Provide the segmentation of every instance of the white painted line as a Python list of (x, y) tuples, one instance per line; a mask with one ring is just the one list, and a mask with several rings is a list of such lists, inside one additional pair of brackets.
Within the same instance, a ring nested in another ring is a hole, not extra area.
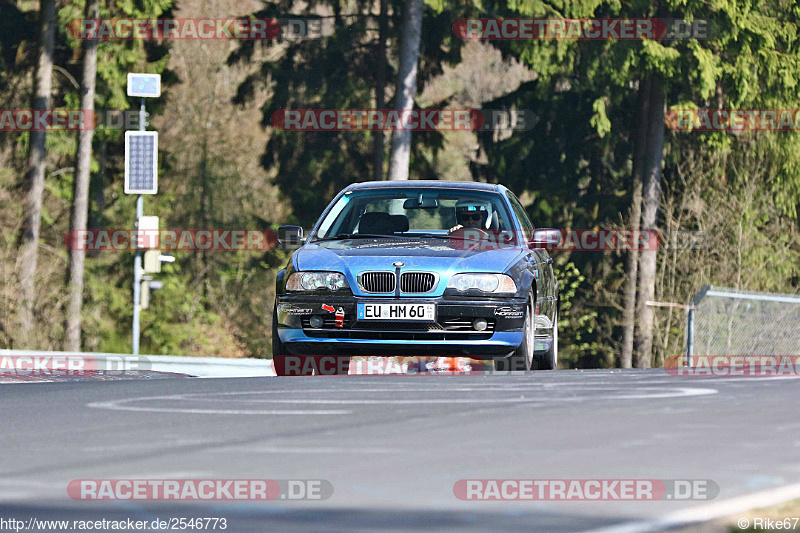
[(686, 377), (687, 381), (691, 380), (704, 383), (709, 382), (724, 382), (755, 381), (778, 380), (790, 380), (797, 379), (800, 375), (786, 375), (782, 376), (759, 376), (737, 377), (711, 376), (707, 377), (703, 376), (691, 377)]
[[(376, 392), (374, 393), (433, 392), (448, 394), (454, 392), (484, 392), (535, 393), (550, 392), (528, 386), (494, 387), (412, 388), (362, 388), (355, 390), (334, 388), (316, 389), (266, 390), (212, 393), (191, 393), (179, 395), (154, 397), (160, 399), (183, 399), (198, 398), (203, 399), (218, 396), (237, 396), (267, 394), (298, 394), (302, 395), (324, 393), (351, 394), (356, 393), (360, 396), (364, 393)], [(658, 392), (645, 394), (648, 397), (660, 397), (655, 394), (661, 394), (672, 396), (693, 396), (714, 394), (719, 393), (717, 389), (694, 387), (624, 387), (610, 385), (606, 386), (590, 387), (579, 386), (564, 384), (569, 392), (580, 391), (598, 392), (622, 390), (626, 392), (630, 391), (634, 393), (638, 390), (673, 391), (673, 392)], [(626, 394), (624, 397), (639, 398)]]
[(140, 407), (119, 405), (124, 402), (127, 403), (136, 401), (156, 399), (156, 397), (148, 398), (135, 398), (123, 400), (102, 402), (87, 403), (87, 407), (93, 408), (124, 411), (199, 414), (253, 415), (343, 415), (352, 414), (352, 410), (237, 410), (215, 409), (200, 409), (178, 408)]
[(292, 447), (286, 446), (282, 447), (272, 446), (246, 446), (228, 446), (221, 448), (211, 450), (205, 453), (226, 453), (235, 452), (258, 453), (291, 454), (368, 454), (391, 454), (404, 453), (408, 451), (407, 449), (370, 447), (365, 448), (355, 446), (349, 447)]
[(732, 516), (738, 513), (743, 515), (750, 510), (772, 506), (795, 499), (800, 498), (800, 483), (731, 498), (704, 505), (692, 507), (671, 513), (657, 519), (628, 522), (614, 526), (584, 531), (583, 533), (642, 533), (663, 531), (668, 529), (695, 524)]
[(500, 389), (492, 387), (464, 387), (444, 388), (440, 387), (436, 388), (393, 388), (361, 388), (353, 390), (348, 389), (334, 388), (302, 389), (302, 388), (283, 390), (278, 389), (268, 390), (231, 392), (208, 393), (191, 393), (180, 395), (181, 397), (200, 396), (206, 397), (228, 395), (226, 396), (257, 394), (296, 394), (319, 393), (355, 393), (360, 394), (366, 392), (388, 393), (407, 392), (480, 392), (486, 391), (493, 392), (500, 392), (507, 390), (514, 392), (525, 391), (538, 392), (530, 387), (523, 389)]
[[(271, 398), (259, 400), (238, 400), (244, 403), (301, 404), (372, 405), (403, 405), (423, 403), (427, 405), (434, 404), (496, 404), (528, 402), (560, 402), (569, 401), (578, 402), (617, 399), (644, 399), (669, 398), (717, 394), (717, 390), (711, 389), (675, 388), (677, 389), (666, 389), (673, 392), (640, 393), (599, 395), (570, 398), (553, 397), (553, 398), (523, 396), (511, 398), (472, 398), (468, 399), (452, 398), (415, 398), (406, 400), (398, 399), (387, 400), (377, 399), (346, 398), (340, 399), (279, 399)], [(203, 398), (193, 398), (193, 400), (203, 400)], [(512, 391), (515, 395), (520, 391)]]
[(497, 404), (525, 402), (527, 399), (513, 398), (493, 399), (489, 398), (485, 399), (462, 399), (444, 398), (440, 399), (420, 398), (406, 400), (352, 399), (345, 398), (340, 400), (292, 399), (270, 399), (260, 400), (260, 402), (287, 404), (356, 405), (417, 405), (422, 404), (426, 405), (435, 404)]
[(55, 382), (54, 380), (40, 379), (22, 380), (18, 380), (11, 378), (7, 379), (9, 380), (4, 379), (0, 379), (0, 385), (22, 384), (39, 383), (51, 383)]
[[(222, 400), (213, 398), (220, 396), (241, 396), (257, 394), (285, 394), (292, 392), (297, 394), (322, 393), (353, 394), (354, 391), (335, 389), (316, 389), (284, 391), (279, 390), (218, 393), (198, 393), (145, 397), (138, 397), (109, 401), (88, 403), (86, 407), (119, 411), (200, 414), (300, 416), (305, 415), (353, 415), (352, 409), (281, 409), (259, 410), (180, 407), (180, 405), (165, 407), (151, 407), (129, 404), (154, 401), (167, 402), (224, 402), (319, 405), (396, 405), (441, 404), (445, 405), (464, 404), (507, 404), (537, 402), (573, 402), (670, 398), (718, 394), (717, 389), (695, 388), (671, 388), (639, 387), (622, 394), (585, 395), (573, 398), (531, 396), (531, 394), (546, 392), (541, 390), (519, 389), (458, 388), (452, 389), (364, 389), (357, 391), (358, 397), (330, 399), (280, 398)], [(455, 392), (510, 392), (515, 397), (503, 398), (421, 398), (417, 396), (411, 399), (363, 399), (363, 392), (433, 392), (444, 394)], [(656, 391), (651, 393), (640, 392), (648, 389)], [(572, 388), (571, 392), (580, 391), (580, 388)], [(599, 388), (590, 392), (603, 392)]]

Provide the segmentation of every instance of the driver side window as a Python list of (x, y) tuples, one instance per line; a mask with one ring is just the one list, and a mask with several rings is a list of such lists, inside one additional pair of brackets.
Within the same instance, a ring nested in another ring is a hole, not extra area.
[(523, 206), (516, 196), (510, 191), (508, 191), (508, 196), (515, 214), (518, 219), (523, 230), (526, 242), (531, 239), (535, 228), (527, 215)]

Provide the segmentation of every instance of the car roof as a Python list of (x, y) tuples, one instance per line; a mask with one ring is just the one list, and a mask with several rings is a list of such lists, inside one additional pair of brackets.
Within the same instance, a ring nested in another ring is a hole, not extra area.
[(372, 181), (355, 183), (348, 186), (345, 190), (383, 189), (400, 188), (406, 188), (410, 187), (417, 188), (456, 189), (498, 192), (506, 188), (501, 185), (473, 182), (434, 180), (404, 180), (400, 181)]

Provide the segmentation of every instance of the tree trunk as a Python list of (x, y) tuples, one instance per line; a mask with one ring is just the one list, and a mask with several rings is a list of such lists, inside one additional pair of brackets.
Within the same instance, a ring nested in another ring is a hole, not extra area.
[[(637, 231), (640, 227), (642, 196), (642, 170), (644, 166), (644, 156), (646, 149), (646, 140), (648, 128), (649, 110), (652, 84), (650, 78), (644, 78), (640, 84), (638, 98), (639, 104), (633, 160), (632, 179), (632, 200), (630, 214), (629, 230)], [(634, 248), (628, 254), (626, 265), (626, 281), (624, 291), (623, 332), (623, 341), (619, 367), (624, 368), (631, 368), (633, 359), (634, 332), (639, 259), (638, 250)]]
[[(634, 248), (628, 254), (626, 265), (626, 271), (627, 277), (624, 292), (624, 304), (623, 321), (624, 325), (622, 350), (620, 358), (620, 368), (632, 368), (636, 301), (637, 291), (639, 252)], [(640, 176), (634, 176), (633, 191), (630, 220), (630, 230), (634, 232), (638, 231), (640, 227), (642, 200), (642, 181)]]
[[(81, 351), (81, 321), (84, 281), (85, 250), (73, 248), (70, 252), (68, 272), (68, 300), (65, 319), (65, 351)], [(74, 184), (70, 229), (74, 232), (87, 229), (91, 158), (92, 150), (93, 128), (82, 128), (79, 133), (76, 172)], [(81, 92), (81, 109), (93, 113), (95, 94), (98, 40), (86, 40), (84, 44), (83, 73)], [(85, 11), (87, 19), (95, 19), (99, 17), (99, 0), (88, 0)]]
[[(386, 67), (387, 67), (386, 54), (386, 42), (388, 30), (388, 0), (380, 0), (379, 27), (379, 33), (377, 49), (376, 68), (377, 68), (375, 94), (376, 109), (384, 109), (385, 103)], [(373, 180), (378, 181), (383, 180), (384, 150), (384, 131), (379, 129), (373, 132), (374, 167), (373, 172)]]
[[(404, 7), (400, 46), (400, 59), (397, 77), (394, 108), (401, 111), (409, 111), (413, 109), (416, 86), (423, 13), (423, 0), (406, 0)], [(408, 180), (409, 170), (411, 139), (411, 130), (405, 129), (393, 130), (391, 146), (389, 180)]]
[[(33, 316), (35, 304), (35, 288), (34, 283), (38, 257), (38, 244), (40, 232), (42, 199), (44, 187), (46, 155), (46, 131), (30, 131), (28, 166), (25, 177), (26, 195), (20, 244), (20, 254), (18, 268), (21, 295), (20, 328), (24, 345), (29, 347), (33, 344), (30, 337), (33, 329)], [(40, 9), (40, 29), (39, 54), (34, 87), (33, 110), (45, 110), (50, 107), (56, 14), (55, 0), (41, 0)]]
[[(105, 206), (104, 190), (105, 176), (105, 172), (107, 164), (107, 140), (101, 139), (99, 142), (98, 150), (96, 151), (98, 163), (98, 172), (92, 175), (90, 187), (90, 196), (93, 197), (94, 205), (94, 209), (90, 209), (88, 223), (91, 230), (101, 229), (103, 221), (103, 213)], [(87, 257), (97, 257), (99, 254), (96, 250), (87, 252)]]
[[(642, 226), (644, 230), (655, 229), (656, 225), (662, 167), (664, 140), (665, 93), (659, 75), (653, 75), (648, 117), (647, 145), (644, 157), (643, 178), (644, 176), (643, 193)], [(646, 302), (654, 299), (656, 268), (656, 250), (643, 250), (640, 255), (639, 276), (639, 296), (637, 304), (636, 366), (642, 368), (651, 367), (653, 338), (653, 322), (654, 316), (652, 306), (647, 306)]]
[[(213, 212), (209, 205), (211, 197), (211, 193), (209, 184), (208, 153), (208, 131), (204, 130), (203, 134), (202, 149), (202, 154), (200, 164), (201, 187), (200, 210), (201, 227), (205, 230), (209, 230), (209, 213)], [(208, 264), (206, 250), (202, 250), (199, 254), (195, 254), (199, 260), (200, 283), (203, 301), (208, 303), (208, 282), (207, 278), (208, 268)]]

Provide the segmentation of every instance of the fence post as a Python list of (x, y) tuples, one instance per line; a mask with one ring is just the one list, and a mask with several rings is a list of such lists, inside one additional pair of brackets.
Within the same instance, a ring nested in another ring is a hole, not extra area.
[(691, 367), (694, 347), (694, 313), (696, 307), (705, 295), (707, 291), (711, 289), (711, 286), (707, 285), (702, 287), (692, 299), (688, 307), (687, 312), (686, 346), (686, 365)]
[(694, 317), (694, 308), (690, 307), (687, 313), (687, 331), (686, 338), (687, 336), (686, 354), (686, 365), (687, 367), (692, 365), (693, 347), (693, 339), (694, 333), (693, 329)]

